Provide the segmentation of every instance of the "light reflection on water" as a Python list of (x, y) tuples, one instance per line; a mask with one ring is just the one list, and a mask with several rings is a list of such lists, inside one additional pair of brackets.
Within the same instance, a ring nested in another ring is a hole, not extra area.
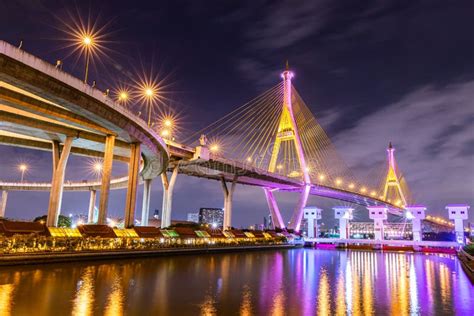
[(178, 256), (165, 258), (137, 259), (108, 262), (55, 264), (40, 266), (0, 268), (0, 315), (43, 315), (131, 315), (217, 315), (306, 315), (310, 314), (329, 315), (370, 315), (391, 314), (396, 315), (473, 314), (474, 306), (470, 306), (474, 292), (474, 288), (467, 278), (455, 256), (373, 252), (298, 249), (292, 250), (194, 256)]

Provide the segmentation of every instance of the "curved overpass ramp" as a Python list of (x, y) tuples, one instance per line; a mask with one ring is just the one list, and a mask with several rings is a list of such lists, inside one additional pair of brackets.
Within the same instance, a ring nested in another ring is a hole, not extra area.
[(98, 90), (48, 63), (5, 42), (0, 40), (0, 144), (53, 151), (53, 180), (50, 188), (51, 192), (48, 213), (48, 225), (55, 226), (61, 203), (61, 191), (68, 188), (68, 183), (64, 184), (64, 174), (69, 154), (104, 157), (104, 166), (101, 184), (101, 198), (99, 206), (99, 223), (105, 221), (108, 201), (108, 191), (113, 183), (111, 176), (112, 161), (117, 160), (129, 163), (127, 200), (125, 208), (126, 216), (133, 216), (139, 175), (143, 180), (151, 180), (166, 170), (169, 159), (169, 154), (165, 143), (145, 122)]

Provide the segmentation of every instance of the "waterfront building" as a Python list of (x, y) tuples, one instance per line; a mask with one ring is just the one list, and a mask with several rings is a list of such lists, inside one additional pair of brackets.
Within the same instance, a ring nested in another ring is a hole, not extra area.
[(224, 215), (224, 209), (220, 208), (200, 208), (199, 213), (199, 223), (202, 224), (207, 224), (211, 226), (213, 228), (219, 228), (223, 227)]
[(187, 221), (190, 222), (199, 223), (199, 213), (188, 213), (187, 216)]

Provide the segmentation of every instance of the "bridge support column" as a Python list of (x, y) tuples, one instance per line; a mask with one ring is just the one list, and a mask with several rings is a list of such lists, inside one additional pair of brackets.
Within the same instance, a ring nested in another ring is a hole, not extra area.
[(163, 200), (162, 209), (161, 224), (161, 228), (165, 228), (170, 226), (171, 224), (172, 203), (173, 193), (174, 186), (176, 181), (179, 169), (179, 165), (175, 165), (173, 169), (172, 174), (169, 180), (166, 172), (161, 173), (163, 188)]
[(406, 206), (406, 218), (412, 221), (412, 227), (413, 241), (422, 241), (422, 229), (421, 220), (425, 219), (425, 215), (426, 207), (422, 206), (414, 205), (410, 206)]
[(59, 146), (59, 142), (53, 142), (53, 172), (50, 195), (47, 218), (47, 223), (46, 223), (48, 227), (53, 227), (57, 226), (59, 214), (60, 214), (62, 199), (65, 171), (73, 140), (73, 137), (67, 136), (65, 140), (62, 152), (60, 154)]
[(124, 228), (131, 228), (134, 224), (136, 202), (137, 188), (138, 184), (139, 170), (140, 158), (141, 152), (139, 143), (134, 143), (130, 145), (130, 157), (128, 175), (128, 182), (126, 199), (125, 208), (125, 213)]
[(115, 136), (111, 135), (107, 135), (105, 145), (103, 164), (101, 188), (100, 192), (99, 211), (97, 224), (106, 224), (107, 213), (108, 207), (108, 203), (110, 188), (110, 183), (112, 170), (114, 149), (115, 140)]
[(345, 206), (342, 206), (338, 207), (334, 207), (333, 209), (335, 212), (335, 219), (339, 219), (339, 223), (340, 239), (350, 239), (349, 225), (349, 221), (353, 219), (353, 208)]
[(237, 181), (238, 176), (234, 174), (233, 181), (232, 179), (230, 190), (227, 186), (227, 184), (224, 177), (221, 178), (221, 182), (223, 190), (224, 196), (224, 211), (223, 230), (231, 229), (232, 225), (232, 199), (235, 188)]
[(0, 217), (5, 217), (6, 208), (8, 195), (8, 191), (7, 190), (3, 190), (1, 195), (0, 206)]
[(370, 206), (372, 207), (367, 207), (369, 211), (369, 218), (373, 220), (374, 222), (374, 239), (376, 240), (380, 240), (380, 241), (384, 240), (384, 226), (383, 221), (387, 219), (387, 207), (383, 206)]
[(270, 212), (272, 219), (272, 223), (274, 227), (275, 228), (279, 227), (277, 228), (283, 229), (285, 228), (285, 224), (283, 220), (276, 200), (273, 193), (274, 189), (267, 188), (263, 188), (264, 190), (267, 202)]
[(464, 227), (463, 221), (468, 219), (468, 211), (470, 207), (467, 205), (461, 204), (458, 204), (454, 205), (449, 205), (445, 207), (448, 211), (449, 215), (449, 219), (455, 220), (454, 221), (455, 227), (456, 241), (460, 244), (465, 244)]
[(304, 208), (306, 205), (309, 195), (311, 187), (308, 183), (303, 188), (303, 190), (299, 198), (298, 203), (294, 211), (289, 224), (288, 227), (290, 229), (294, 229), (295, 231), (299, 231), (300, 229), (301, 223), (303, 216)]
[(316, 207), (305, 207), (304, 210), (304, 218), (307, 219), (307, 237), (310, 238), (317, 238), (319, 237), (318, 220), (321, 219), (321, 214), (322, 210)]
[(152, 180), (150, 179), (145, 179), (143, 183), (143, 190), (142, 209), (141, 222), (141, 226), (148, 226), (149, 216), (150, 203), (151, 193), (151, 188)]
[(90, 193), (89, 207), (88, 212), (88, 216), (87, 223), (89, 224), (93, 224), (95, 219), (94, 220), (94, 215), (96, 199), (96, 194), (97, 194), (96, 190), (91, 190)]

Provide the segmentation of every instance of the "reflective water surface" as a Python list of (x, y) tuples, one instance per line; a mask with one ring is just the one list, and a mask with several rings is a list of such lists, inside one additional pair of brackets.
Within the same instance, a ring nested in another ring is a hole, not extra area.
[(454, 255), (429, 255), (405, 253), (296, 249), (288, 250), (192, 256), (181, 256), (82, 263), (52, 264), (48, 265), (0, 268), (0, 315), (212, 315), (308, 315), (312, 314), (355, 315), (408, 315), (472, 315), (474, 310), (474, 289)]

